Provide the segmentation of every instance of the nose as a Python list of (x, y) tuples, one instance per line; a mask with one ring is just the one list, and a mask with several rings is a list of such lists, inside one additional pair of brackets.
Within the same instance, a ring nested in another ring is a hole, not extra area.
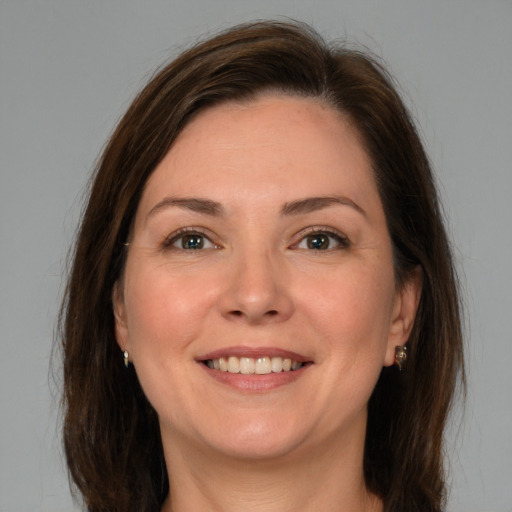
[(237, 321), (257, 325), (285, 321), (293, 314), (294, 304), (291, 295), (290, 281), (286, 266), (277, 255), (268, 254), (262, 251), (258, 252), (250, 251), (233, 257), (229, 264), (228, 277), (220, 303), (223, 316), (232, 321)]

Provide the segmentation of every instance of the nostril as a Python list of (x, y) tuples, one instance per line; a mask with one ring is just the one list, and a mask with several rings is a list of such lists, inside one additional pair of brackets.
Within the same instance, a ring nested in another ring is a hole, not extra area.
[(246, 309), (233, 309), (229, 310), (225, 313), (227, 318), (229, 318), (234, 321), (240, 321), (245, 320), (251, 323), (268, 322), (273, 322), (278, 321), (282, 316), (283, 320), (286, 316), (278, 309), (261, 309), (249, 307)]
[[(235, 317), (241, 317), (246, 316), (244, 312), (240, 310), (232, 310), (229, 314)], [(278, 316), (279, 312), (276, 310), (270, 310), (265, 312), (263, 316), (271, 317)]]

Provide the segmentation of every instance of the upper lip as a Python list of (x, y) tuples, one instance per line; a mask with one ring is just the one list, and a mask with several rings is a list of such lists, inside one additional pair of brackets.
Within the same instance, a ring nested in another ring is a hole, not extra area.
[(204, 361), (218, 359), (222, 357), (227, 357), (232, 356), (253, 358), (266, 357), (275, 357), (288, 358), (294, 361), (301, 362), (309, 362), (312, 360), (305, 356), (292, 351), (274, 347), (260, 347), (238, 346), (233, 346), (212, 351), (198, 357), (197, 361)]

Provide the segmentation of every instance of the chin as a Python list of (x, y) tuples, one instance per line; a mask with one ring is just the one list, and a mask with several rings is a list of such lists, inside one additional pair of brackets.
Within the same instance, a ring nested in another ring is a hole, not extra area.
[(307, 436), (303, 425), (299, 428), (299, 422), (294, 426), (287, 417), (283, 422), (272, 418), (265, 419), (260, 416), (252, 421), (237, 421), (227, 425), (220, 423), (215, 430), (209, 430), (204, 437), (204, 442), (210, 445), (212, 449), (234, 459), (253, 461), (274, 459), (286, 456), (295, 450)]

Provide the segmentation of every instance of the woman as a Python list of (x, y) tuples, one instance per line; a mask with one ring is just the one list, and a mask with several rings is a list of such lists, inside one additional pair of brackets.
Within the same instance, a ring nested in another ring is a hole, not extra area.
[(64, 444), (70, 473), (89, 511), (158, 510), (180, 512), (197, 510), (334, 511), (442, 511), (445, 494), (442, 449), (443, 429), (462, 364), (462, 343), (456, 278), (430, 167), (417, 133), (386, 71), (369, 56), (343, 48), (329, 48), (308, 26), (265, 22), (237, 27), (196, 46), (162, 69), (137, 97), (115, 131), (98, 166), (78, 236), (62, 317), (65, 388)]

